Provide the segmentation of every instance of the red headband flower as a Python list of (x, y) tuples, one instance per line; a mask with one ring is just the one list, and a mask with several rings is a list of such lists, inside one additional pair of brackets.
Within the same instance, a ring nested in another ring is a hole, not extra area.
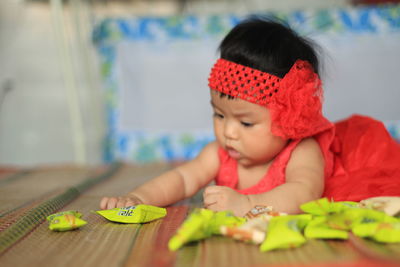
[(297, 60), (287, 74), (282, 78), (242, 65), (223, 59), (218, 59), (211, 71), (209, 78), (209, 87), (213, 90), (263, 106), (269, 109), (271, 114), (272, 126), (271, 130), (274, 135), (279, 136), (285, 139), (298, 139), (312, 136), (334, 126), (322, 114), (322, 109), (323, 93), (320, 79), (308, 62), (303, 60)]

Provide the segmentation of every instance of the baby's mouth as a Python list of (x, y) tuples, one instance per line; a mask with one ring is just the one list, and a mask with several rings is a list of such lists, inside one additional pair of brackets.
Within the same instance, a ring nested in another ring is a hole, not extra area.
[(230, 147), (227, 147), (226, 150), (229, 156), (234, 159), (239, 159), (241, 155), (238, 151)]

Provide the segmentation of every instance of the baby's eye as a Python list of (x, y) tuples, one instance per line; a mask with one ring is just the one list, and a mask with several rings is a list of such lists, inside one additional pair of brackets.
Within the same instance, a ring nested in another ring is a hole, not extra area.
[(213, 117), (219, 118), (223, 118), (225, 117), (221, 114), (216, 112), (214, 112)]
[(245, 127), (252, 127), (254, 124), (253, 123), (245, 122), (242, 121), (241, 124)]

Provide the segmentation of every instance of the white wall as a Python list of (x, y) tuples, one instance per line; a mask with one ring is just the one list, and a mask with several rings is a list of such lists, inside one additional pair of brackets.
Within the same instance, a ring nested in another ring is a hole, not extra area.
[[(67, 45), (57, 38), (55, 29), (56, 25), (48, 4), (27, 4), (21, 0), (0, 0), (0, 102), (0, 132), (0, 165), (5, 164), (27, 165), (61, 163), (70, 162), (95, 164), (101, 162), (105, 123), (98, 73), (93, 50), (88, 43), (90, 39), (85, 39), (83, 44), (77, 43), (77, 30), (83, 31), (82, 36), (90, 32), (90, 25), (80, 24), (80, 28), (73, 28), (75, 19), (67, 9), (65, 22), (70, 33)], [(196, 1), (185, 6), (183, 12), (254, 12), (266, 9), (281, 9), (346, 5), (348, 1), (342, 0), (321, 1), (317, 0), (296, 0), (276, 1), (253, 0), (255, 1)], [(159, 8), (153, 4), (157, 1), (133, 1), (128, 6), (114, 5), (98, 5), (95, 10), (90, 10), (87, 14), (103, 16), (125, 14), (143, 14), (147, 13), (167, 15), (168, 12), (177, 12), (181, 9), (175, 5), (165, 4)], [(8, 81), (12, 89), (4, 96), (4, 87)], [(60, 53), (60, 49), (64, 52), (69, 49), (69, 55)], [(79, 94), (74, 97), (74, 88)], [(71, 100), (79, 100), (78, 104)], [(66, 45), (63, 51), (62, 44)], [(81, 1), (69, 1), (75, 3)]]
[[(78, 52), (77, 41), (73, 40), (75, 47), (69, 46), (75, 78), (73, 82), (79, 93), (78, 99), (83, 121), (84, 148), (77, 150), (82, 152), (77, 153), (75, 137), (77, 130), (72, 128), (71, 111), (69, 99), (68, 82), (66, 82), (66, 69), (60, 47), (55, 34), (55, 25), (48, 5), (43, 4), (27, 5), (20, 1), (2, 0), (0, 6), (0, 86), (9, 81), (12, 89), (5, 95), (1, 87), (3, 100), (0, 110), (0, 164), (11, 164), (24, 165), (60, 163), (64, 162), (91, 163), (97, 163), (101, 161), (101, 142), (103, 138), (104, 129), (99, 122), (101, 111), (97, 110), (99, 106), (93, 103), (100, 99), (93, 99), (93, 92), (90, 88), (83, 58)], [(98, 73), (97, 69), (92, 73)]]

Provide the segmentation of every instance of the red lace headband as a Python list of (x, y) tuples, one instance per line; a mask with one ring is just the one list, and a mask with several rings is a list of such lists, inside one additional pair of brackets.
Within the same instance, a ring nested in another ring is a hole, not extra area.
[(271, 127), (272, 133), (285, 139), (297, 139), (312, 136), (334, 126), (322, 114), (322, 107), (323, 93), (320, 79), (308, 62), (303, 60), (297, 60), (289, 71), (282, 79), (273, 75), (223, 59), (218, 59), (211, 71), (209, 78), (209, 87), (213, 90), (263, 106), (270, 110), (272, 123)]

